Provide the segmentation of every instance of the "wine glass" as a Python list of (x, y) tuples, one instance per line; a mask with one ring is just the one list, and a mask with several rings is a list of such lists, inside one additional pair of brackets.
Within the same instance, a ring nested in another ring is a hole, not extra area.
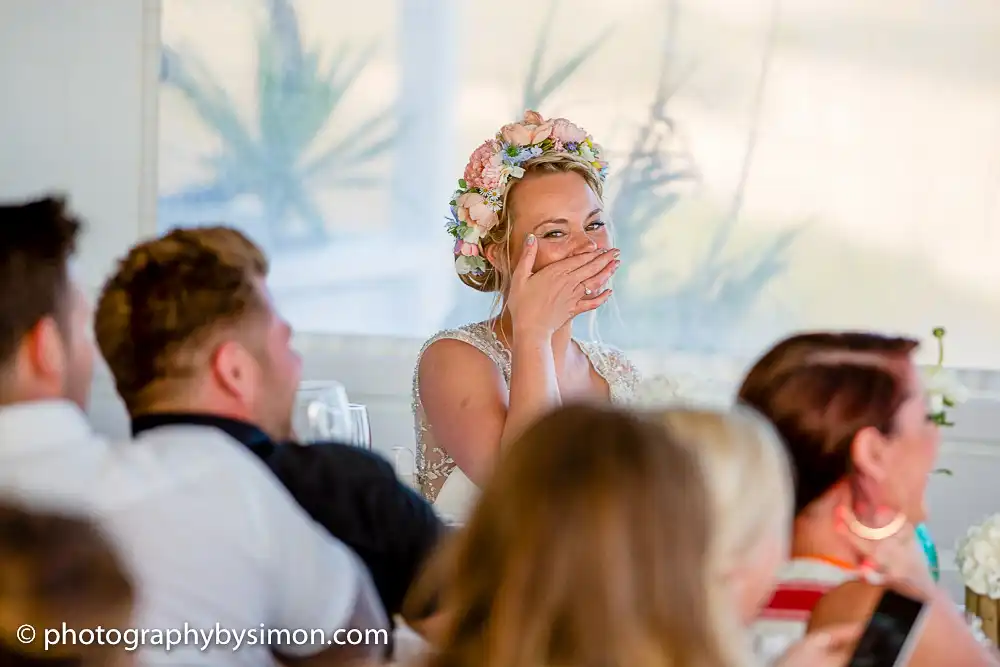
[(371, 450), (372, 446), (372, 442), (369, 418), (366, 406), (361, 404), (348, 404), (348, 411), (351, 421), (351, 437), (349, 441), (352, 445), (366, 449)]
[(297, 393), (293, 417), (293, 428), (298, 439), (303, 444), (319, 441), (349, 441), (352, 435), (353, 425), (346, 389), (339, 383), (332, 380), (322, 382), (302, 382)]
[[(399, 478), (406, 484), (412, 488), (417, 488), (417, 484), (415, 472), (415, 456), (413, 450), (408, 447), (402, 446), (391, 447), (393, 454), (393, 466)], [(404, 468), (400, 461), (400, 454), (405, 454), (409, 460), (407, 464)]]

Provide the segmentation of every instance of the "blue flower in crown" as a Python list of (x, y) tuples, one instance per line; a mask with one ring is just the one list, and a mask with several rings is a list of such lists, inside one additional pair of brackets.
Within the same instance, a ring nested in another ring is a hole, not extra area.
[(525, 171), (521, 164), (547, 153), (566, 153), (574, 155), (589, 163), (601, 180), (607, 179), (608, 165), (601, 157), (602, 149), (583, 129), (564, 118), (546, 120), (537, 112), (528, 110), (521, 122), (505, 125), (496, 136), (480, 145), (472, 155), (450, 203), (452, 216), (447, 225), (448, 231), (456, 240), (454, 250), (456, 269), (459, 274), (483, 275), (487, 267), (483, 255), (482, 241), (499, 222), (498, 215), (502, 207), (503, 195), (511, 178), (523, 178)]

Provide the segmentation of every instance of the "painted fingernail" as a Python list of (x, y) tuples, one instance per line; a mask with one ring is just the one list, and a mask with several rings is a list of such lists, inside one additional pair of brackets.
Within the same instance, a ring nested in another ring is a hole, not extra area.
[(535, 242), (536, 238), (533, 234), (529, 234), (527, 237), (526, 242), (529, 245), (533, 245)]
[(615, 260), (614, 265), (615, 269), (616, 269), (621, 265), (621, 261), (619, 260)]
[(612, 252), (614, 252), (614, 257), (620, 257), (620, 250), (616, 249)]

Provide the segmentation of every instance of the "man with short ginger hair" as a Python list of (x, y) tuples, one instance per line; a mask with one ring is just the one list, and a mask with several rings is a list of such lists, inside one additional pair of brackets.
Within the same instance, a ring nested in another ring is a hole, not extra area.
[[(228, 434), (259, 457), (315, 520), (358, 553), (370, 571), (388, 614), (402, 614), (404, 597), (445, 530), (441, 522), (425, 499), (399, 481), (392, 466), (378, 454), (345, 444), (324, 442), (303, 447), (294, 442), (291, 422), (301, 369), (300, 359), (290, 347), (291, 328), (277, 313), (266, 284), (267, 261), (260, 249), (238, 230), (224, 227), (182, 228), (132, 248), (102, 291), (95, 318), (98, 343), (132, 419), (133, 433), (139, 438), (179, 424), (209, 426)], [(423, 618), (407, 618), (411, 625), (419, 625)]]

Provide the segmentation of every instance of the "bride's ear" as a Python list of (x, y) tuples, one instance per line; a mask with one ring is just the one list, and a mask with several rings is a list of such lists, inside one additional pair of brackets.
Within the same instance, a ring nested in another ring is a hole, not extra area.
[(484, 256), (487, 262), (496, 270), (502, 272), (506, 264), (506, 258), (503, 253), (500, 252), (500, 244), (494, 243), (489, 243), (484, 250)]

